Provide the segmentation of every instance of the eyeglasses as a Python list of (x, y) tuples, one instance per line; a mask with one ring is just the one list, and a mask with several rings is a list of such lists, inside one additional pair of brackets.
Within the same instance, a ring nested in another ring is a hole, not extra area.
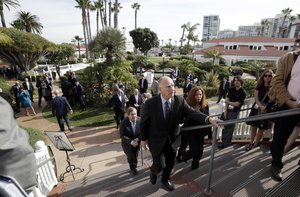
[(272, 75), (264, 75), (264, 77), (272, 77)]

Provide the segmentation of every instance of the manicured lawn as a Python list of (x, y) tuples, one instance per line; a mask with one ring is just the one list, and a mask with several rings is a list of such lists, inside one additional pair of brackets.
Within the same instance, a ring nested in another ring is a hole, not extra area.
[[(79, 108), (75, 107), (73, 108), (74, 112), (70, 117), (70, 121), (72, 126), (81, 127), (93, 127), (111, 125), (115, 124), (114, 117), (114, 111), (109, 108), (103, 108), (87, 107), (85, 111), (81, 112)], [(50, 109), (48, 109), (43, 112), (44, 119), (45, 118), (51, 122), (56, 123), (57, 123), (56, 117), (53, 117)]]

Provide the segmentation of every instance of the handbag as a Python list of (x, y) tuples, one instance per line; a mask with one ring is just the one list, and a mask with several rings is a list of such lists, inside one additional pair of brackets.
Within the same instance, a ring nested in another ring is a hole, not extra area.
[[(257, 102), (254, 102), (251, 108), (251, 110), (248, 116), (249, 117), (261, 114), (262, 113), (259, 107), (256, 103)], [(247, 125), (256, 126), (258, 123), (258, 122), (262, 122), (260, 121), (247, 121), (246, 123)], [(268, 92), (269, 91), (267, 91), (264, 96), (261, 102), (264, 103), (262, 102), (266, 99)], [(262, 123), (259, 123), (260, 124)]]
[(279, 107), (279, 103), (278, 103), (275, 101), (271, 101), (267, 104), (266, 108), (266, 112), (269, 113), (275, 112), (278, 111)]

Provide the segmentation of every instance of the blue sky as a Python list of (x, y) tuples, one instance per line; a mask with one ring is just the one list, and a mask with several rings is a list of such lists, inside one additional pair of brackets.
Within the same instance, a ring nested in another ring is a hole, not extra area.
[[(263, 18), (275, 17), (275, 15), (281, 13), (281, 9), (289, 8), (293, 9), (292, 15), (300, 14), (299, 0), (236, 0), (145, 0), (119, 0), (122, 6), (119, 16), (119, 28), (126, 27), (126, 37), (129, 38), (129, 31), (134, 28), (134, 10), (130, 7), (134, 2), (138, 2), (141, 6), (138, 12), (138, 26), (143, 28), (148, 27), (158, 34), (159, 40), (167, 41), (170, 37), (173, 42), (180, 39), (182, 31), (180, 26), (185, 23), (190, 22), (193, 24), (200, 23), (197, 33), (199, 33), (201, 38), (203, 18), (204, 15), (216, 14), (220, 16), (221, 22), (221, 30), (228, 29), (237, 30), (239, 25), (252, 25), (258, 22)], [(76, 3), (75, 0), (19, 0), (21, 8), (16, 9), (12, 8), (9, 12), (5, 7), (5, 18), (8, 24), (16, 18), (17, 11), (21, 10), (26, 11), (38, 16), (44, 27), (42, 36), (55, 43), (70, 42), (75, 35), (83, 37), (81, 21), (81, 13), (80, 9), (75, 8)], [(92, 32), (96, 32), (95, 17), (95, 11), (91, 15), (93, 23)]]

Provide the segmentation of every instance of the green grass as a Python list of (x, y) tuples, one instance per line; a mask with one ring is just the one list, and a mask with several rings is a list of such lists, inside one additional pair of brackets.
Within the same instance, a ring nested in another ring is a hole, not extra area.
[(21, 127), (25, 130), (26, 130), (29, 136), (29, 140), (30, 144), (33, 148), (34, 150), (35, 148), (34, 146), (37, 141), (41, 140), (45, 142), (46, 144), (46, 138), (42, 131), (35, 129), (31, 128), (27, 128)]
[[(115, 123), (114, 118), (114, 113), (110, 108), (104, 107), (87, 107), (85, 111), (81, 112), (78, 106), (73, 108), (74, 113), (69, 115), (70, 119), (70, 123), (72, 127), (94, 127), (112, 125)], [(53, 117), (50, 109), (48, 109), (43, 112), (43, 117), (50, 121), (50, 122), (57, 123), (56, 117)]]

